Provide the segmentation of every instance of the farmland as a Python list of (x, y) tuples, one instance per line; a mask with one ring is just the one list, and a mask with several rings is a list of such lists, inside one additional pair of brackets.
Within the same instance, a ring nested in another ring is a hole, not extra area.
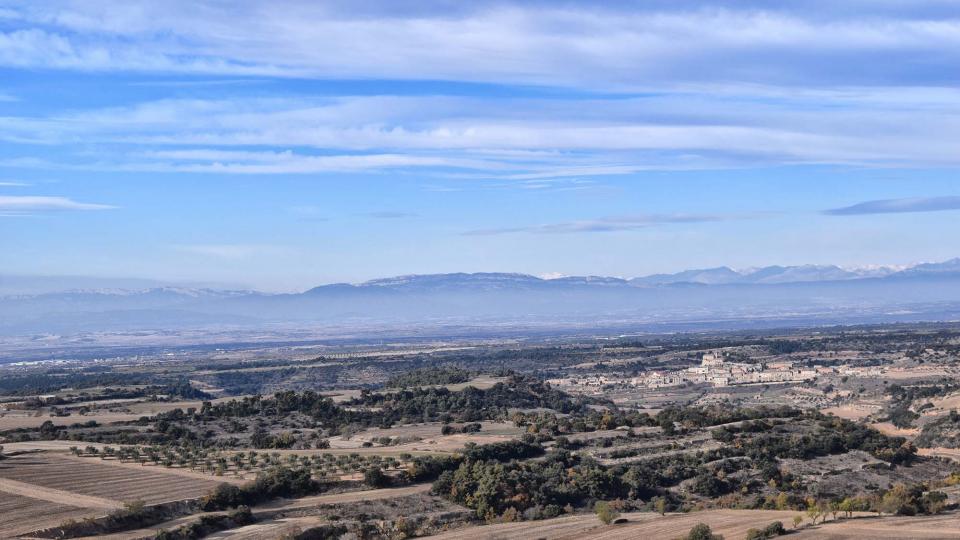
[(664, 516), (652, 513), (627, 513), (622, 516), (628, 522), (615, 525), (603, 525), (593, 516), (578, 516), (564, 517), (540, 523), (529, 522), (494, 525), (478, 530), (474, 528), (465, 528), (438, 535), (436, 540), (467, 540), (482, 535), (503, 540), (523, 540), (529, 538), (603, 540), (626, 540), (640, 537), (647, 538), (681, 538), (697, 523), (707, 523), (715, 533), (721, 534), (728, 538), (743, 538), (749, 528), (762, 528), (774, 521), (790, 522), (797, 513), (775, 511), (718, 510), (684, 514), (671, 514)]
[[(949, 418), (960, 389), (924, 363), (915, 380), (901, 375), (913, 361), (897, 353), (928, 334), (905, 332), (892, 337), (861, 334), (807, 337), (810, 356), (778, 338), (713, 337), (707, 345), (682, 337), (665, 338), (653, 345), (579, 342), (538, 346), (496, 345), (423, 348), (431, 352), (287, 359), (259, 357), (234, 364), (221, 352), (198, 364), (170, 360), (98, 366), (96, 370), (55, 368), (56, 378), (43, 379), (44, 366), (11, 368), (25, 385), (0, 398), (1, 494), (13, 515), (30, 504), (50, 510), (31, 527), (16, 525), (18, 534), (75, 520), (62, 534), (123, 540), (153, 537), (157, 530), (209, 538), (273, 538), (336, 524), (350, 535), (384, 539), (405, 536), (529, 538), (679, 538), (701, 521), (729, 539), (741, 539), (751, 529), (804, 516), (796, 537), (856, 537), (876, 528), (878, 539), (915, 529), (936, 538), (933, 527), (960, 505), (960, 464), (944, 458), (960, 455), (947, 445), (918, 449), (907, 440), (922, 436), (949, 445), (950, 424), (933, 434), (926, 426)], [(818, 380), (763, 386), (639, 388), (628, 383), (634, 371), (696, 367), (704, 355), (748, 362), (783, 362), (820, 368)], [(592, 511), (597, 501), (613, 503), (627, 523), (605, 526)], [(897, 367), (897, 387), (872, 377), (883, 361)], [(855, 519), (839, 519), (832, 513), (842, 504), (857, 510)], [(833, 368), (840, 359), (862, 367)], [(556, 387), (546, 380), (581, 381)], [(900, 512), (919, 514), (910, 518), (889, 516)]]
[(54, 454), (26, 454), (12, 457), (0, 462), (0, 490), (4, 489), (2, 481), (8, 480), (37, 487), (37, 498), (43, 498), (44, 490), (54, 490), (79, 496), (89, 496), (116, 502), (114, 507), (120, 507), (124, 502), (142, 501), (148, 504), (155, 504), (199, 497), (217, 485), (216, 481), (185, 477), (173, 474), (167, 474), (146, 468), (119, 467), (104, 465), (93, 460), (80, 461)]
[(49, 501), (11, 494), (0, 489), (0, 538), (10, 538), (14, 536), (45, 527), (55, 526), (69, 519), (79, 519), (83, 517), (96, 514), (98, 510), (54, 503)]

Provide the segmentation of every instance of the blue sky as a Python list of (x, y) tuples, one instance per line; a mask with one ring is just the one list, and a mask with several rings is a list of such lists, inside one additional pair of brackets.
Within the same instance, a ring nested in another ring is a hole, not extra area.
[(900, 264), (953, 258), (960, 240), (960, 6), (950, 1), (749, 2), (620, 2), (607, 8), (580, 2), (178, 2), (0, 2), (0, 273), (139, 277), (238, 284), (272, 290), (298, 290), (322, 283), (413, 273), (461, 271), (516, 271), (542, 275), (597, 274), (631, 276), (696, 267), (810, 263), (847, 265)]

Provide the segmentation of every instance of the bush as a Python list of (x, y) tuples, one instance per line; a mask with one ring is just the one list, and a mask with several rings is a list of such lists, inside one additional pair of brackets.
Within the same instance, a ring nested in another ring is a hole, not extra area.
[(723, 540), (723, 536), (719, 535), (713, 534), (711, 528), (706, 524), (700, 523), (691, 528), (685, 540)]
[(391, 479), (378, 467), (371, 467), (364, 472), (364, 483), (373, 488), (381, 488), (386, 487), (391, 484)]
[(768, 538), (783, 535), (787, 533), (787, 532), (782, 522), (776, 521), (769, 524), (764, 530)]
[(334, 540), (339, 538), (347, 532), (347, 527), (340, 525), (324, 525), (318, 527), (310, 528), (305, 531), (286, 534), (281, 537), (281, 540)]
[(764, 540), (786, 534), (786, 530), (781, 521), (777, 521), (771, 523), (762, 530), (753, 528), (748, 530), (746, 536), (746, 540)]
[(619, 513), (611, 507), (610, 503), (606, 501), (597, 501), (594, 506), (594, 510), (600, 521), (607, 525), (611, 524), (619, 515)]

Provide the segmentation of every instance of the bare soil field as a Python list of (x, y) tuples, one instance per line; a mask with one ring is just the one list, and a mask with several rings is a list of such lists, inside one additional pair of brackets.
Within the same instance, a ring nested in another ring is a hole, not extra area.
[(107, 412), (99, 413), (95, 411), (85, 415), (55, 416), (44, 415), (40, 416), (25, 415), (18, 413), (8, 413), (0, 417), (0, 431), (24, 428), (38, 428), (46, 421), (50, 421), (57, 426), (68, 426), (78, 423), (83, 423), (93, 420), (101, 424), (106, 424), (117, 422), (138, 420), (143, 414), (138, 414)]
[(11, 443), (4, 443), (4, 450), (6, 454), (18, 452), (45, 451), (60, 451), (67, 452), (71, 446), (83, 447), (92, 446), (101, 449), (106, 446), (111, 446), (118, 447), (123, 445), (107, 445), (102, 443), (70, 441), (62, 440), (52, 440), (48, 441), (35, 441)]
[(944, 367), (934, 366), (927, 368), (909, 367), (911, 368), (893, 368), (887, 371), (883, 374), (883, 378), (890, 381), (896, 381), (900, 384), (904, 384), (904, 382), (919, 382), (927, 379), (949, 377), (953, 375), (950, 370)]
[(491, 388), (498, 383), (507, 381), (507, 377), (496, 377), (488, 375), (481, 375), (465, 383), (450, 384), (446, 385), (441, 385), (452, 391), (459, 391), (469, 386), (479, 389), (484, 390)]
[[(428, 492), (431, 484), (420, 484), (401, 488), (384, 489), (315, 496), (292, 500), (284, 500), (253, 507), (255, 515), (275, 516), (280, 512), (309, 509), (322, 504), (341, 504), (386, 499), (392, 500), (409, 495)], [(204, 538), (258, 539), (263, 538), (273, 539), (280, 538), (283, 534), (297, 530), (303, 530), (323, 524), (324, 520), (318, 516), (288, 517), (290, 518), (267, 519), (251, 525), (214, 534)], [(205, 512), (182, 517), (158, 524), (152, 527), (97, 537), (102, 540), (137, 540), (145, 538), (153, 538), (158, 530), (163, 529), (169, 530), (195, 522), (203, 516), (222, 514), (224, 512)]]
[(88, 495), (82, 495), (74, 492), (51, 488), (4, 478), (0, 478), (0, 492), (48, 501), (56, 504), (69, 505), (87, 508), (93, 508), (112, 511), (120, 508), (124, 505), (121, 501)]
[(312, 496), (296, 499), (279, 501), (258, 506), (254, 508), (254, 512), (267, 511), (286, 511), (301, 508), (308, 508), (323, 504), (337, 504), (384, 499), (394, 499), (410, 495), (429, 492), (432, 484), (424, 483), (404, 487), (357, 491), (353, 491), (342, 493)]
[(322, 525), (327, 522), (322, 518), (317, 516), (308, 516), (304, 517), (295, 517), (267, 520), (235, 529), (218, 532), (205, 537), (208, 540), (222, 540), (226, 539), (237, 540), (256, 540), (280, 538), (287, 534), (294, 533)]
[(951, 410), (960, 408), (960, 393), (954, 393), (947, 396), (938, 398), (931, 399), (930, 402), (934, 407), (922, 411), (921, 415), (928, 416), (938, 416), (946, 414)]
[(202, 512), (185, 516), (161, 523), (157, 524), (152, 527), (145, 528), (104, 535), (88, 536), (77, 537), (80, 538), (95, 538), (98, 540), (144, 540), (153, 539), (158, 531), (164, 529), (171, 530), (197, 521), (204, 516), (210, 516), (226, 514), (226, 512)]
[(421, 455), (450, 454), (457, 449), (432, 448), (427, 446), (422, 442), (412, 444), (382, 447), (356, 448), (307, 449), (277, 449), (268, 451), (283, 456), (292, 454), (300, 456), (308, 456), (326, 454), (330, 454), (335, 456), (357, 454), (363, 456), (397, 457), (406, 453), (416, 456)]
[(524, 540), (532, 538), (542, 538), (552, 540), (596, 540), (669, 539), (684, 537), (696, 523), (707, 523), (716, 534), (722, 534), (729, 540), (738, 540), (744, 538), (748, 529), (764, 527), (774, 521), (782, 521), (786, 527), (798, 512), (750, 510), (714, 510), (684, 514), (670, 514), (663, 516), (653, 513), (629, 513), (622, 516), (628, 519), (627, 523), (607, 526), (600, 523), (596, 516), (590, 514), (562, 517), (549, 520), (501, 524), (478, 527), (466, 527), (441, 534), (432, 538), (447, 540), (486, 538), (502, 540)]
[(911, 440), (920, 434), (920, 430), (915, 428), (905, 429), (898, 428), (889, 422), (878, 422), (870, 424), (870, 426), (876, 429), (885, 435), (892, 436), (904, 437)]
[(435, 450), (452, 451), (460, 449), (468, 442), (474, 442), (478, 444), (485, 444), (518, 438), (523, 434), (523, 430), (515, 426), (510, 422), (492, 422), (486, 421), (481, 423), (481, 428), (480, 432), (468, 434), (441, 435), (443, 424), (439, 422), (435, 422), (398, 426), (388, 429), (374, 428), (355, 434), (348, 439), (336, 438), (330, 440), (331, 447), (343, 449), (354, 448), (360, 448), (363, 442), (383, 437), (418, 437), (424, 440), (397, 446), (425, 450)]
[(960, 449), (954, 448), (932, 447), (934, 448), (919, 448), (917, 453), (922, 456), (932, 456), (943, 457), (955, 460), (956, 461), (960, 461)]
[(960, 538), (960, 517), (955, 513), (932, 516), (894, 517), (862, 517), (848, 520), (830, 521), (818, 526), (804, 529), (791, 536), (800, 539), (850, 540), (871, 539), (909, 540), (954, 539)]
[(360, 397), (362, 391), (358, 390), (352, 390), (347, 389), (343, 390), (339, 390), (326, 392), (320, 392), (321, 395), (331, 398), (335, 403), (340, 403)]
[(7, 459), (0, 463), (0, 481), (8, 480), (36, 486), (38, 494), (48, 490), (57, 490), (69, 493), (121, 502), (140, 500), (148, 504), (174, 501), (199, 497), (215, 487), (220, 481), (185, 477), (142, 468), (118, 467), (99, 463), (95, 460), (80, 461), (52, 454), (24, 454)]
[[(152, 416), (163, 412), (167, 412), (178, 408), (185, 411), (189, 408), (201, 409), (204, 400), (189, 400), (187, 401), (172, 401), (168, 402), (160, 401), (142, 401), (129, 404), (123, 408), (139, 417), (142, 416)], [(234, 400), (239, 400), (251, 396), (241, 395), (214, 399), (208, 401), (215, 404)]]
[(151, 463), (140, 464), (128, 461), (124, 463), (117, 459), (100, 459), (93, 457), (81, 457), (70, 454), (62, 455), (62, 457), (84, 463), (92, 462), (99, 465), (103, 465), (127, 468), (139, 471), (144, 471), (144, 470), (183, 477), (207, 480), (214, 478), (219, 482), (231, 483), (239, 485), (245, 483), (247, 480), (228, 475), (214, 477), (210, 474), (187, 468), (175, 467), (166, 467)]
[(867, 417), (879, 411), (881, 407), (879, 405), (865, 404), (859, 404), (853, 403), (845, 405), (825, 408), (820, 411), (825, 414), (831, 414), (840, 418), (857, 421)]
[(69, 519), (80, 519), (84, 517), (103, 514), (103, 511), (55, 503), (0, 491), (0, 538), (9, 538), (42, 528), (55, 526)]

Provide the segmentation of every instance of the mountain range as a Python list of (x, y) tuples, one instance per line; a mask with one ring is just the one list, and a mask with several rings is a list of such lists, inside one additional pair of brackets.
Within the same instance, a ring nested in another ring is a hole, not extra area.
[(164, 286), (141, 289), (104, 289), (15, 294), (0, 297), (0, 335), (63, 334), (147, 329), (172, 330), (229, 326), (254, 328), (267, 324), (315, 325), (320, 324), (504, 324), (519, 321), (544, 325), (617, 323), (660, 324), (667, 322), (739, 321), (747, 326), (765, 321), (798, 321), (811, 324), (873, 320), (942, 320), (960, 312), (960, 258), (944, 262), (920, 264), (906, 268), (845, 269), (835, 266), (774, 266), (738, 271), (725, 267), (693, 270), (628, 279), (600, 276), (576, 276), (547, 279), (518, 273), (459, 273), (397, 276), (354, 284), (341, 283), (318, 286), (301, 293), (275, 294), (254, 291)]

